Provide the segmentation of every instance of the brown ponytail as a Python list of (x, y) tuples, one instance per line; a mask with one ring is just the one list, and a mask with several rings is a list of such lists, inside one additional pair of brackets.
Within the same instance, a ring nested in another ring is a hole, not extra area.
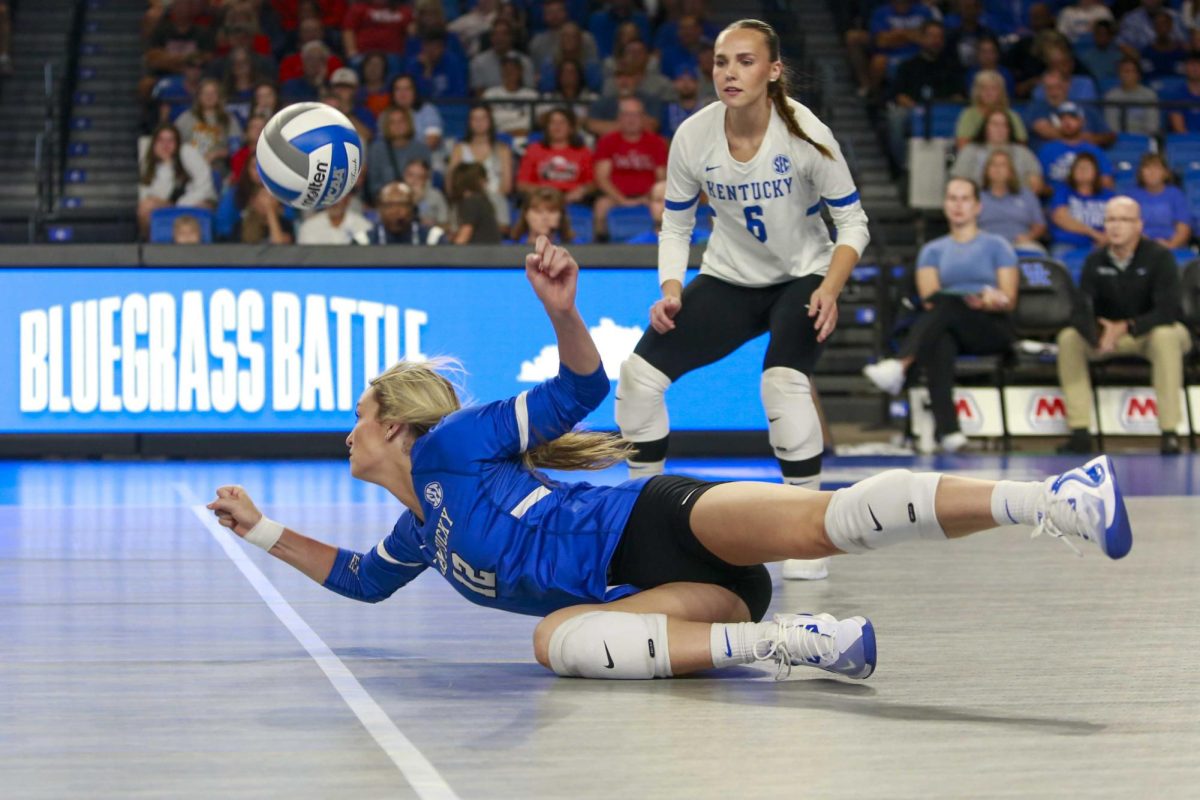
[[(786, 64), (779, 78), (768, 83), (768, 96), (785, 124), (790, 134), (808, 143), (826, 158), (833, 160), (834, 156), (826, 146), (814, 140), (805, 133), (795, 115), (794, 110), (787, 101), (790, 94), (788, 71)], [(772, 62), (781, 60), (779, 38), (772, 26), (765, 22), (754, 19), (742, 19), (730, 24), (725, 31), (741, 29), (755, 30), (763, 35), (768, 47), (769, 57)]]

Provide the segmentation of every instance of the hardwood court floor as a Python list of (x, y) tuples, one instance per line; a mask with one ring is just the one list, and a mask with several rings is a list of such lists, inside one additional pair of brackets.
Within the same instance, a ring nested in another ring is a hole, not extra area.
[[(270, 515), (306, 533), (359, 550), (374, 545), (391, 526), (397, 507), (378, 489), (351, 481), (344, 463), (0, 464), (0, 796), (7, 798), (630, 798), (831, 798), (1098, 797), (1194, 798), (1200, 795), (1200, 624), (1199, 469), (1195, 455), (1167, 461), (1154, 456), (1120, 459), (1136, 536), (1131, 556), (1115, 564), (1090, 551), (1080, 560), (1060, 544), (1011, 529), (945, 545), (914, 545), (834, 562), (827, 582), (777, 584), (772, 610), (868, 614), (878, 630), (879, 666), (871, 680), (853, 684), (801, 669), (779, 684), (768, 669), (747, 667), (685, 679), (625, 683), (557, 679), (533, 663), (529, 638), (536, 620), (465, 604), (437, 575), (425, 575), (383, 604), (364, 605), (335, 596), (254, 549), (215, 535), (192, 510), (221, 482), (242, 482)], [(918, 465), (974, 474), (1032, 477), (1069, 463), (1035, 458), (977, 456)], [(675, 463), (674, 468), (707, 477), (770, 477), (766, 461)], [(826, 471), (835, 482), (879, 471), (881, 462), (837, 458)]]

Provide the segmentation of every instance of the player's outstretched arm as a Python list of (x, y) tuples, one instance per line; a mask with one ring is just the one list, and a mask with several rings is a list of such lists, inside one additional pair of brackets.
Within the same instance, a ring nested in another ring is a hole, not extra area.
[(337, 557), (338, 549), (290, 530), (264, 516), (257, 508), (243, 486), (228, 485), (217, 488), (217, 497), (206, 506), (217, 516), (219, 524), (231, 530), (240, 537), (266, 550), (272, 555), (291, 565), (318, 583), (325, 584)]
[(527, 255), (525, 261), (526, 274), (538, 298), (542, 302), (556, 332), (560, 362), (577, 375), (592, 375), (600, 366), (601, 360), (599, 352), (575, 305), (579, 266), (568, 250), (553, 244), (544, 236), (538, 236), (534, 252)]

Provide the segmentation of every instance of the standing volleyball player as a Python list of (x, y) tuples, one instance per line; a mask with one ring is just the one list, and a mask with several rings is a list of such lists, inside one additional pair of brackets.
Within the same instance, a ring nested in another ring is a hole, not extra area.
[[(765, 332), (771, 334), (761, 377), (761, 396), (768, 423), (769, 438), (786, 483), (818, 490), (824, 444), (810, 380), (824, 342), (838, 324), (837, 298), (869, 240), (867, 221), (851, 176), (832, 133), (807, 107), (791, 99), (777, 35), (770, 25), (757, 20), (741, 20), (728, 26), (716, 40), (713, 78), (721, 103), (711, 104), (683, 122), (673, 140), (668, 160), (666, 206), (659, 243), (658, 266), (662, 297), (650, 309), (651, 326), (621, 368), (616, 400), (616, 419), (623, 437), (636, 446), (628, 463), (631, 477), (659, 474), (664, 468), (670, 427), (663, 393), (681, 375), (718, 360)], [(683, 288), (696, 206), (702, 190), (717, 214), (698, 276)], [(820, 578), (826, 575), (825, 559), (814, 562), (786, 561), (782, 573), (789, 578)], [(819, 212), (824, 201), (838, 230), (836, 247)]]

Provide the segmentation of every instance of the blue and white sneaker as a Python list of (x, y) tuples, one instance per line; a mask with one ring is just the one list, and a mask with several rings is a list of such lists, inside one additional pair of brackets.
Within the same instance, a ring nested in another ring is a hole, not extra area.
[(792, 667), (806, 665), (854, 679), (867, 679), (876, 667), (876, 644), (873, 626), (869, 620), (860, 616), (839, 620), (828, 614), (806, 614), (777, 614), (772, 618), (776, 626), (775, 636), (758, 641), (754, 647), (754, 656), (758, 661), (774, 660), (778, 666), (776, 679), (781, 680), (789, 675)]
[(1132, 545), (1132, 534), (1126, 508), (1110, 457), (1102, 455), (1081, 466), (1046, 481), (1042, 500), (1037, 510), (1037, 524), (1032, 533), (1035, 537), (1044, 533), (1060, 540), (1078, 555), (1083, 555), (1067, 537), (1077, 537), (1096, 544), (1109, 558), (1119, 559), (1128, 554)]

